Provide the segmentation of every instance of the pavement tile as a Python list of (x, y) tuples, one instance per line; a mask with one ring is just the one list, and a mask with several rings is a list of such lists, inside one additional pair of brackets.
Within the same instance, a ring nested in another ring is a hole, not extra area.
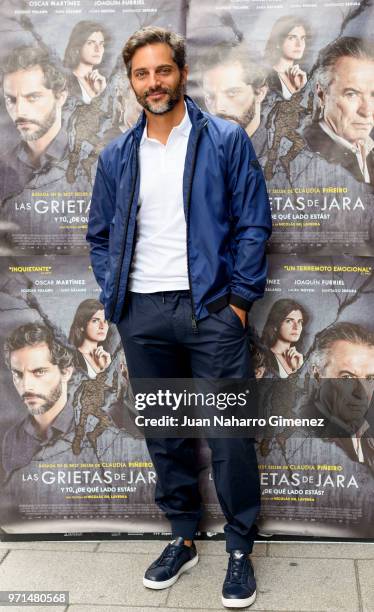
[[(350, 560), (335, 560), (333, 566), (329, 560), (290, 558), (286, 559), (255, 557), (254, 564), (258, 580), (258, 598), (250, 610), (304, 612), (355, 612), (359, 610), (354, 568), (354, 562)], [(173, 586), (167, 601), (168, 606), (193, 610), (202, 606), (206, 609), (219, 608), (221, 601), (221, 589), (226, 570), (226, 559), (218, 556), (214, 557), (202, 558), (198, 567), (191, 570), (192, 577), (185, 575)]]
[(8, 552), (9, 551), (5, 549), (1, 550), (0, 548), (0, 565), (3, 559), (4, 559)]
[(144, 606), (158, 606), (166, 603), (167, 591), (152, 591), (143, 587), (141, 578), (149, 562), (149, 555), (129, 555), (123, 554), (113, 555), (85, 552), (69, 552), (53, 551), (13, 550), (6, 558), (0, 566), (0, 585), (7, 590), (20, 588), (20, 576), (22, 576), (22, 590), (60, 590), (70, 591), (70, 604), (95, 604), (101, 606), (110, 605), (135, 606), (140, 604)]
[(373, 579), (374, 571), (374, 561), (366, 561), (362, 560), (357, 562), (360, 587), (363, 606), (363, 612), (373, 612), (374, 608), (374, 583)]
[[(114, 553), (145, 554), (152, 554), (158, 556), (161, 552), (163, 548), (167, 545), (168, 541), (140, 540), (138, 541), (124, 541), (104, 542), (99, 544), (98, 552)], [(225, 542), (207, 541), (197, 541), (196, 546), (199, 554), (206, 555), (227, 555), (225, 548)], [(253, 556), (266, 556), (266, 543), (259, 543), (254, 545)]]
[(299, 543), (295, 542), (290, 544), (276, 543), (269, 543), (268, 557), (292, 557), (313, 558), (362, 559), (374, 559), (374, 543)]
[(78, 541), (22, 541), (24, 542), (16, 541), (13, 542), (9, 541), (7, 542), (0, 542), (0, 551), (5, 549), (12, 550), (22, 549), (27, 550), (63, 551), (94, 551), (98, 543), (97, 541), (90, 542)]

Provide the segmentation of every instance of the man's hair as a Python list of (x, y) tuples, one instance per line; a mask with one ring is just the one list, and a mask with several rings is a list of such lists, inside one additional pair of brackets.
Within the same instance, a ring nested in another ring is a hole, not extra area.
[(333, 80), (333, 74), (334, 68), (338, 60), (343, 57), (348, 57), (367, 60), (374, 61), (374, 43), (361, 38), (345, 36), (337, 39), (329, 44), (320, 51), (317, 62), (317, 69), (315, 74), (315, 78), (322, 90), (326, 91)]
[(26, 45), (15, 48), (11, 51), (2, 63), (1, 71), (3, 80), (5, 75), (21, 70), (29, 70), (39, 66), (43, 72), (44, 78), (44, 85), (47, 89), (51, 89), (56, 96), (60, 95), (67, 88), (67, 81), (65, 71), (57, 58), (53, 57), (47, 50), (37, 46), (24, 46)]
[(6, 365), (10, 368), (10, 363), (11, 353), (27, 346), (33, 347), (45, 342), (49, 349), (51, 356), (51, 363), (58, 366), (61, 371), (73, 365), (73, 353), (56, 341), (52, 331), (42, 323), (35, 322), (22, 325), (13, 330), (6, 340), (4, 346), (4, 353)]
[(361, 325), (347, 322), (339, 322), (324, 330), (317, 336), (316, 345), (311, 355), (310, 362), (312, 366), (316, 366), (322, 374), (327, 366), (331, 349), (334, 343), (338, 341), (345, 341), (357, 345), (369, 347), (374, 347), (374, 334), (366, 329)]
[(181, 71), (186, 66), (186, 45), (185, 40), (181, 35), (163, 28), (154, 26), (149, 26), (140, 29), (133, 34), (127, 41), (122, 51), (122, 56), (127, 72), (129, 79), (131, 78), (132, 59), (135, 53), (138, 49), (148, 45), (159, 43), (165, 43), (171, 48), (173, 60)]
[(245, 44), (240, 44), (235, 46), (231, 46), (225, 45), (217, 46), (203, 54), (198, 62), (197, 68), (200, 80), (203, 82), (204, 74), (217, 66), (231, 65), (237, 63), (241, 65), (243, 69), (244, 81), (247, 85), (251, 85), (255, 91), (266, 85), (266, 80), (267, 72), (260, 62), (251, 59), (250, 53)]
[(83, 20), (77, 23), (71, 32), (67, 46), (65, 51), (63, 63), (65, 67), (73, 70), (78, 66), (80, 59), (80, 55), (81, 49), (89, 37), (95, 32), (101, 32), (104, 38), (104, 43), (107, 45), (110, 41), (110, 35), (103, 25), (94, 21)]

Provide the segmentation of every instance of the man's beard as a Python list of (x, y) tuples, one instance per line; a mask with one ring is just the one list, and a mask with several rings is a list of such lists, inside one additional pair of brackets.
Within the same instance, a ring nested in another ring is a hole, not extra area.
[(240, 116), (223, 113), (218, 114), (217, 116), (224, 119), (233, 121), (239, 125), (244, 129), (249, 125), (254, 118), (256, 109), (255, 106), (255, 102), (253, 102), (251, 106), (245, 113)]
[[(179, 101), (183, 95), (184, 91), (184, 84), (181, 76), (178, 84), (174, 89), (165, 87), (161, 87), (147, 90), (141, 95), (135, 93), (138, 103), (146, 110), (156, 115), (162, 115), (171, 111)], [(160, 105), (153, 105), (147, 98), (150, 93), (164, 93), (169, 96), (168, 100)]]
[(22, 397), (23, 400), (27, 399), (27, 397), (35, 397), (43, 399), (44, 403), (38, 406), (31, 406), (25, 402), (28, 410), (31, 415), (35, 416), (44, 414), (52, 408), (60, 398), (62, 394), (62, 382), (60, 381), (52, 391), (46, 396), (39, 394), (29, 394), (25, 393)]
[[(22, 117), (16, 118), (15, 125), (20, 133), (23, 140), (27, 142), (35, 141), (43, 137), (50, 129), (54, 124), (56, 120), (57, 116), (57, 105), (55, 102), (51, 111), (47, 117), (43, 121), (31, 120)], [(39, 126), (39, 129), (31, 133), (29, 130), (23, 130), (22, 127), (18, 127), (18, 123), (23, 122), (23, 121), (32, 124)]]

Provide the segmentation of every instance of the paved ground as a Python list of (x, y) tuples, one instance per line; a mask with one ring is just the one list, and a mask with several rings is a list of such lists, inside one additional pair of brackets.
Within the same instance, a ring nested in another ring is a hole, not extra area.
[[(0, 590), (69, 590), (71, 605), (63, 607), (27, 606), (0, 607), (1, 610), (25, 612), (61, 611), (78, 612), (199, 612), (223, 610), (220, 600), (221, 585), (225, 574), (227, 558), (223, 542), (197, 542), (201, 562), (170, 588), (159, 592), (145, 589), (141, 582), (143, 571), (166, 543), (160, 541), (135, 541), (82, 542), (72, 541), (57, 542), (17, 543), (0, 542)], [(255, 547), (253, 558), (258, 580), (258, 598), (251, 610), (271, 612), (374, 612), (374, 544), (258, 543)]]

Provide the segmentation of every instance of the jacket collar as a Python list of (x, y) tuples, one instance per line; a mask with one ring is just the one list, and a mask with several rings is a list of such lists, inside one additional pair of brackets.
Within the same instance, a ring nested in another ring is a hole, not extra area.
[[(207, 115), (204, 114), (200, 108), (189, 96), (185, 95), (184, 98), (192, 126), (192, 129), (198, 129), (205, 123), (207, 119)], [(137, 122), (133, 128), (132, 131), (139, 147), (146, 123), (146, 115), (144, 109)]]
[[(319, 124), (314, 122), (306, 126), (302, 131), (302, 135), (308, 146), (311, 151), (320, 155), (332, 164), (339, 164), (354, 176), (358, 181), (363, 182), (363, 177), (356, 156), (350, 149), (335, 141), (321, 128)], [(373, 151), (371, 151), (367, 158), (369, 172), (373, 181)]]

